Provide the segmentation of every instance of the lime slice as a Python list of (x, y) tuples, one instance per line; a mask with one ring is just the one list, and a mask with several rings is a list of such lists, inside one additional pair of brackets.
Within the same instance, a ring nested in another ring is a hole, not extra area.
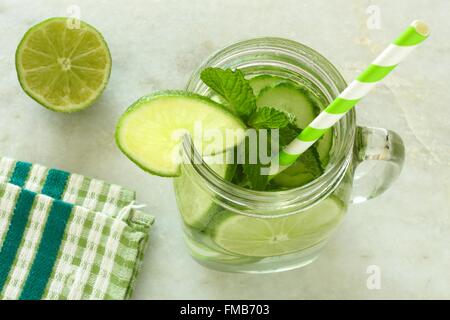
[(142, 98), (135, 103), (122, 115), (117, 126), (116, 135), (116, 140), (119, 147), (130, 159), (147, 172), (161, 176), (172, 177), (180, 175), (179, 166), (179, 156), (180, 144), (184, 135), (188, 134), (193, 138), (194, 144), (202, 156), (220, 153), (240, 143), (245, 136), (245, 126), (242, 121), (231, 113), (221, 105), (205, 97), (195, 94), (182, 91), (163, 91)]
[(16, 50), (16, 66), (19, 82), (26, 93), (32, 98), (45, 107), (54, 111), (63, 112), (75, 112), (91, 106), (104, 90), (109, 79), (111, 68), (111, 57), (106, 43), (101, 35), (96, 29), (84, 22), (79, 21), (79, 29), (72, 19), (62, 18), (52, 18), (37, 24), (27, 31)]
[(191, 254), (194, 258), (200, 261), (208, 262), (212, 262), (224, 264), (241, 265), (258, 262), (260, 258), (254, 257), (244, 256), (238, 255), (234, 255), (231, 253), (224, 250), (220, 247), (207, 235), (203, 233), (199, 233), (195, 238), (187, 235), (185, 237), (185, 242), (188, 247)]
[(217, 222), (213, 235), (216, 243), (223, 248), (233, 253), (247, 256), (260, 257), (265, 257), (276, 256), (295, 252), (312, 246), (325, 240), (338, 223), (344, 212), (344, 207), (339, 200), (332, 198), (328, 198), (312, 208), (302, 213), (296, 214), (282, 218), (256, 218), (238, 214), (229, 213), (221, 217), (221, 221)]

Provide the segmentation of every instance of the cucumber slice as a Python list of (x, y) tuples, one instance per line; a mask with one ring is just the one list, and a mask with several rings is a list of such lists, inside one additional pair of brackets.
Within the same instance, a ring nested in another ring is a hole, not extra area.
[(288, 82), (282, 82), (274, 86), (263, 89), (260, 93), (256, 101), (257, 107), (263, 107), (267, 106), (276, 108), (283, 111), (293, 114), (296, 118), (296, 125), (300, 128), (304, 128), (316, 117), (320, 110), (316, 99), (308, 92), (306, 88), (298, 86)]
[[(202, 150), (197, 150), (203, 155), (207, 155), (219, 153), (240, 143), (245, 136), (245, 126), (242, 121), (227, 110), (221, 105), (205, 97), (196, 94), (180, 91), (163, 91), (140, 99), (136, 102), (123, 114), (118, 123), (116, 133), (116, 142), (123, 153), (131, 160), (144, 170), (155, 175), (170, 177), (179, 176), (180, 172), (179, 167), (178, 155), (183, 132), (189, 133), (193, 138), (195, 146), (202, 146)], [(194, 128), (201, 126), (202, 134), (194, 135)], [(215, 132), (214, 139), (209, 138), (206, 132)]]
[(256, 96), (260, 95), (259, 94), (264, 88), (276, 85), (277, 84), (283, 82), (289, 82), (289, 80), (277, 76), (267, 75), (261, 75), (250, 79), (249, 81), (250, 85), (252, 88), (255, 95)]
[[(271, 87), (267, 87), (261, 91), (257, 99), (257, 107), (271, 106), (290, 113), (296, 117), (296, 125), (300, 128), (304, 128), (318, 115), (321, 110), (321, 104), (317, 98), (305, 88), (290, 82), (282, 82)], [(325, 168), (329, 161), (329, 154), (333, 141), (333, 135), (332, 130), (329, 130), (315, 145), (317, 149), (322, 167)], [(307, 175), (303, 179), (308, 180)]]
[[(207, 193), (196, 184), (192, 180), (188, 175), (182, 175), (175, 179), (174, 185), (178, 207), (184, 222), (188, 225), (198, 230), (204, 230), (215, 214), (222, 209), (212, 201), (211, 195)], [(222, 164), (218, 163), (208, 165), (217, 175), (226, 180), (231, 180), (234, 174), (236, 166), (233, 164)], [(221, 154), (213, 157), (223, 159), (223, 154)], [(212, 159), (205, 158), (205, 161), (212, 160), (211, 162), (216, 162), (210, 157)]]
[(310, 148), (304, 153), (299, 157), (295, 163), (277, 175), (271, 180), (271, 184), (279, 188), (292, 188), (299, 187), (306, 184), (319, 177), (323, 172), (319, 156), (314, 148)]
[(216, 243), (227, 251), (242, 255), (256, 257), (269, 257), (292, 253), (315, 245), (325, 240), (338, 224), (345, 211), (345, 207), (340, 200), (333, 197), (329, 197), (310, 209), (300, 213), (281, 218), (256, 218), (238, 214), (228, 213), (222, 216), (220, 220), (216, 223), (213, 238)]
[(316, 149), (318, 153), (321, 162), (322, 168), (324, 168), (328, 165), (330, 158), (330, 151), (332, 147), (333, 141), (333, 130), (331, 129), (330, 128), (316, 144)]

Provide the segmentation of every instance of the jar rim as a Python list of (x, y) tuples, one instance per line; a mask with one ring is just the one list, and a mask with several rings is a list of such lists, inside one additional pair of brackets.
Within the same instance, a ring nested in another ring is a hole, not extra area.
[[(356, 115), (353, 108), (338, 122), (341, 132), (334, 139), (340, 138), (340, 145), (323, 174), (305, 185), (291, 189), (275, 191), (261, 191), (251, 190), (234, 184), (219, 177), (202, 158), (193, 145), (192, 139), (185, 137), (182, 144), (182, 153), (187, 157), (182, 165), (188, 164), (195, 175), (200, 177), (208, 183), (202, 184), (202, 188), (215, 194), (222, 205), (231, 203), (228, 209), (241, 212), (245, 210), (247, 214), (267, 217), (268, 213), (283, 206), (288, 215), (295, 211), (303, 211), (330, 194), (339, 184), (352, 160), (352, 153), (356, 130), (355, 119)], [(271, 50), (279, 54), (288, 54), (292, 57), (305, 59), (326, 76), (331, 83), (327, 83), (333, 88), (330, 99), (334, 99), (347, 85), (341, 74), (328, 60), (315, 50), (300, 43), (287, 39), (271, 37), (264, 37), (240, 41), (215, 52), (201, 64), (193, 74), (187, 86), (188, 91), (204, 94), (205, 86), (200, 79), (200, 72), (207, 67), (233, 67), (229, 63), (234, 56), (265, 50)], [(235, 205), (239, 206), (239, 210), (235, 210)], [(277, 217), (285, 213), (278, 213)]]

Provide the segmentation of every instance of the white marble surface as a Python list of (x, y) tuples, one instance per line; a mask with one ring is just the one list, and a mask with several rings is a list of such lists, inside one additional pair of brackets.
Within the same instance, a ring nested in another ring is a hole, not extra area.
[[(358, 298), (367, 299), (390, 298), (450, 298), (450, 119), (449, 115), (450, 81), (449, 43), (450, 29), (450, 2), (444, 0), (422, 1), (359, 1), (211, 0), (71, 1), (51, 0), (0, 0), (0, 154), (82, 173), (126, 185), (137, 190), (140, 201), (148, 204), (148, 210), (158, 218), (151, 236), (151, 243), (134, 297), (143, 299), (194, 298), (215, 299), (268, 298), (309, 299), (328, 298)], [(427, 44), (420, 49), (359, 107), (359, 123), (387, 127), (401, 133), (407, 148), (407, 158), (404, 171), (396, 184), (385, 195), (366, 203), (352, 206), (343, 224), (318, 260), (304, 269), (269, 275), (242, 275), (219, 273), (205, 269), (189, 259), (182, 242), (178, 214), (170, 180), (147, 175), (122, 156), (113, 142), (113, 132), (118, 116), (137, 98), (156, 89), (183, 88), (193, 69), (213, 51), (238, 40), (260, 36), (278, 36), (293, 39), (313, 47), (330, 59), (349, 81), (403, 28), (416, 17), (430, 22), (433, 33)], [(80, 5), (83, 19), (97, 27), (108, 41), (113, 57), (113, 70), (109, 85), (99, 102), (89, 110), (73, 115), (55, 114), (41, 107), (23, 93), (16, 79), (14, 53), (21, 36), (30, 26), (48, 17), (65, 15), (68, 5)], [(366, 286), (368, 265), (378, 265), (381, 269), (381, 290), (369, 290)], [(381, 30), (372, 30), (365, 25), (369, 15), (365, 12), (371, 4), (381, 9)]]

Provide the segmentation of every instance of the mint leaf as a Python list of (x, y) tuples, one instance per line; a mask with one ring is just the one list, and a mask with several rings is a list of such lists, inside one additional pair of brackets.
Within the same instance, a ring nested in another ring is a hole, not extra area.
[(279, 129), (279, 141), (280, 147), (284, 147), (288, 145), (291, 142), (300, 134), (302, 130), (292, 123), (289, 123), (288, 125), (284, 127)]
[(245, 165), (243, 166), (243, 170), (247, 178), (247, 182), (251, 189), (254, 190), (261, 191), (265, 190), (267, 185), (269, 181), (268, 178), (270, 177), (267, 175), (261, 175), (261, 168), (264, 167), (260, 164), (254, 164), (252, 165)]
[[(269, 184), (269, 180), (267, 175), (261, 175), (261, 169), (270, 165), (270, 164), (262, 162), (260, 158), (260, 136), (258, 131), (257, 147), (256, 147), (258, 153), (257, 158), (257, 164), (251, 164), (250, 161), (249, 150), (254, 150), (255, 148), (250, 148), (248, 139), (247, 139), (244, 147), (247, 148), (245, 162), (242, 166), (241, 170), (244, 177), (245, 186), (249, 187), (254, 190), (266, 190)], [(279, 129), (279, 148), (283, 148), (296, 138), (301, 131), (294, 123), (283, 120), (276, 123), (285, 126)], [(272, 150), (272, 132), (269, 130), (267, 140), (267, 154)], [(291, 117), (287, 116), (288, 120), (292, 119)]]
[[(244, 144), (238, 147), (245, 148), (243, 151), (245, 158), (244, 164), (238, 166), (236, 174), (232, 181), (242, 186), (255, 190), (265, 190), (269, 183), (268, 175), (261, 175), (261, 169), (270, 165), (267, 161), (267, 156), (262, 159), (260, 153), (260, 140), (259, 129), (279, 129), (280, 146), (283, 147), (292, 141), (301, 131), (294, 123), (295, 117), (290, 114), (269, 106), (257, 108), (255, 96), (248, 80), (246, 80), (242, 71), (228, 69), (224, 70), (219, 68), (206, 68), (202, 72), (200, 77), (202, 81), (224, 99), (228, 107), (250, 127), (257, 130), (257, 141), (250, 141), (257, 146), (249, 147), (250, 140), (247, 136)], [(266, 152), (270, 152), (271, 148), (271, 133), (268, 132)], [(251, 157), (250, 152), (258, 152)], [(254, 162), (256, 156), (256, 164)], [(250, 160), (254, 160), (252, 164)]]
[[(270, 164), (263, 164), (260, 157), (260, 136), (258, 131), (257, 133), (257, 140), (253, 141), (246, 137), (245, 144), (240, 147), (245, 147), (245, 162), (242, 166), (242, 171), (247, 179), (244, 180), (249, 187), (254, 190), (259, 190), (261, 191), (265, 189), (269, 181), (267, 175), (261, 175), (261, 168)], [(267, 151), (271, 151), (271, 140), (270, 135), (267, 138)], [(258, 153), (255, 155), (250, 155), (250, 151)], [(250, 143), (256, 143), (256, 149), (255, 146), (250, 146)], [(250, 163), (255, 160), (256, 155), (256, 163)]]
[(314, 147), (309, 149), (302, 153), (295, 163), (288, 168), (277, 175), (271, 180), (269, 184), (268, 189), (276, 189), (280, 187), (292, 187), (290, 188), (298, 187), (307, 183), (317, 178), (322, 175), (324, 171), (321, 165), (319, 155)]
[(201, 80), (218, 94), (224, 98), (232, 110), (246, 122), (252, 113), (256, 110), (256, 99), (248, 81), (244, 77), (242, 71), (238, 70), (233, 71), (229, 69), (224, 70), (219, 68), (211, 68), (211, 67), (203, 70), (201, 74)]
[(274, 129), (286, 127), (290, 123), (292, 123), (296, 118), (292, 115), (287, 113), (271, 107), (263, 107), (257, 109), (250, 117), (248, 121), (248, 126), (258, 129)]

